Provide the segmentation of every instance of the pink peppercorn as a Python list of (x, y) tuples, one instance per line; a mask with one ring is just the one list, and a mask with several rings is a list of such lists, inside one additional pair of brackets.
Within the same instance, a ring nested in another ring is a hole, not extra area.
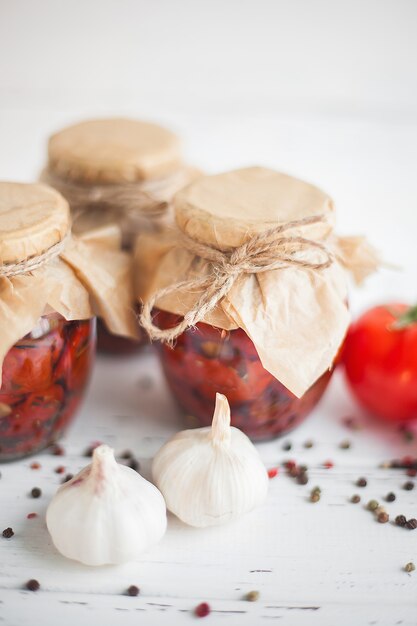
[(195, 608), (194, 612), (197, 617), (201, 618), (205, 617), (209, 615), (211, 610), (209, 604), (205, 602), (204, 602), (200, 604)]
[(37, 517), (37, 513), (30, 513), (27, 515), (27, 519), (33, 519)]
[(41, 468), (41, 467), (40, 463), (36, 462), (32, 462), (30, 466), (31, 469), (36, 470)]
[(333, 462), (328, 460), (323, 463), (323, 467), (327, 469), (330, 469), (334, 467), (334, 463)]
[(278, 472), (278, 468), (272, 468), (268, 470), (268, 477), (271, 479), (277, 476)]

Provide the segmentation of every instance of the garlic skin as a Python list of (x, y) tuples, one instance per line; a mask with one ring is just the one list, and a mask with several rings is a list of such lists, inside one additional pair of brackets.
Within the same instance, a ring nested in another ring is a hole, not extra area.
[(138, 474), (135, 470), (117, 463), (112, 449), (106, 445), (101, 445), (94, 450), (92, 463), (79, 472), (75, 477), (60, 487), (50, 503), (46, 515), (47, 526), (53, 542), (60, 553), (69, 558), (91, 566), (110, 564), (118, 564), (137, 559), (145, 550), (159, 541), (165, 533), (167, 523), (165, 502), (162, 495), (155, 486)]
[(222, 524), (234, 519), (251, 510), (263, 502), (266, 497), (269, 483), (266, 469), (262, 462), (256, 449), (247, 436), (237, 428), (230, 426), (230, 409), (227, 399), (224, 395), (217, 393), (215, 410), (211, 427), (186, 430), (176, 434), (159, 450), (153, 461), (152, 470), (154, 481), (164, 496), (168, 509), (184, 522), (192, 526), (203, 527)]

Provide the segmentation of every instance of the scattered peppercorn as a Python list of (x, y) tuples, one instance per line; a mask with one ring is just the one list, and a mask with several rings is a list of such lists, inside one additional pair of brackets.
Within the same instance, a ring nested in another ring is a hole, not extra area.
[(37, 517), (37, 513), (36, 513), (32, 512), (34, 513), (30, 513), (27, 515), (27, 519), (33, 519)]
[(339, 445), (340, 448), (344, 450), (352, 448), (351, 447), (351, 442), (348, 440), (343, 440)]
[(292, 449), (292, 445), (291, 442), (284, 442), (282, 449), (285, 451), (290, 451)]
[(398, 515), (395, 519), (395, 524), (398, 526), (403, 527), (405, 526), (407, 521), (404, 515)]
[(14, 534), (13, 528), (9, 527), (5, 529), (4, 529), (2, 533), (2, 535), (3, 537), (8, 539), (12, 537)]
[(128, 461), (127, 466), (136, 471), (139, 471), (140, 469), (140, 465), (138, 461), (136, 459), (132, 458)]
[(309, 449), (313, 447), (314, 443), (312, 440), (308, 440), (304, 442), (304, 448)]
[(245, 596), (245, 600), (250, 602), (254, 602), (258, 600), (260, 596), (260, 592), (258, 591), (249, 591)]
[(379, 523), (387, 523), (389, 520), (389, 515), (385, 512), (383, 511), (378, 514), (377, 519)]
[(414, 489), (414, 483), (411, 481), (406, 481), (408, 482), (404, 483), (403, 488), (405, 490), (410, 491)]
[(356, 481), (356, 485), (360, 487), (366, 487), (367, 485), (367, 481), (363, 476)]
[(328, 460), (323, 463), (323, 467), (326, 469), (330, 469), (334, 467), (334, 463), (332, 461)]
[(34, 592), (38, 591), (40, 587), (40, 583), (35, 579), (30, 579), (26, 584), (26, 589), (27, 589)]
[(321, 488), (318, 486), (317, 486), (313, 488), (311, 493), (317, 493), (321, 494)]
[(374, 511), (377, 516), (382, 513), (386, 513), (386, 509), (382, 506), (378, 506)]
[(347, 417), (343, 419), (343, 422), (346, 427), (352, 430), (359, 430), (360, 428), (360, 426), (356, 419), (352, 417)]
[(417, 527), (417, 519), (413, 518), (410, 519), (406, 521), (405, 526), (407, 529), (416, 529)]
[(211, 610), (209, 604), (205, 602), (204, 602), (200, 604), (194, 609), (194, 612), (196, 616), (201, 618), (205, 617), (209, 615)]
[(34, 498), (39, 498), (42, 494), (41, 489), (37, 487), (34, 487), (31, 491), (31, 496)]
[(361, 499), (361, 498), (358, 494), (354, 494), (351, 498), (351, 502), (354, 503), (359, 503)]
[(61, 474), (65, 472), (65, 467), (63, 466), (60, 466), (56, 467), (54, 471), (56, 472), (54, 473)]
[(69, 473), (62, 479), (61, 483), (62, 481), (63, 485), (64, 483), (68, 482), (73, 479), (73, 474)]
[(406, 475), (410, 477), (416, 477), (417, 475), (417, 469), (408, 468), (406, 472)]
[(392, 502), (396, 500), (396, 496), (395, 493), (391, 492), (389, 492), (386, 497), (386, 501), (388, 502)]
[(290, 471), (295, 468), (296, 468), (296, 462), (292, 460), (291, 460), (284, 462), (284, 467), (289, 471)]
[(84, 456), (88, 457), (92, 457), (93, 455), (94, 450), (99, 446), (101, 445), (101, 442), (95, 442), (92, 444), (85, 450), (84, 455)]
[(33, 470), (37, 470), (41, 468), (41, 464), (38, 462), (32, 462), (30, 466), (31, 469)]
[(368, 510), (373, 511), (375, 511), (379, 506), (379, 502), (374, 499), (372, 500), (370, 500), (367, 505)]
[(127, 594), (130, 596), (135, 597), (133, 596), (138, 596), (140, 591), (138, 587), (135, 585), (131, 585), (127, 590)]
[(271, 479), (277, 476), (278, 472), (278, 468), (272, 468), (268, 470), (268, 477)]
[(133, 453), (129, 450), (125, 450), (119, 455), (121, 459), (130, 459), (134, 457)]
[(409, 573), (415, 570), (415, 566), (414, 563), (410, 562), (404, 566), (405, 571), (408, 573)]
[(310, 496), (310, 501), (314, 503), (319, 501), (321, 496), (319, 492), (313, 491)]
[(64, 449), (61, 445), (57, 444), (53, 444), (50, 448), (51, 454), (57, 456), (63, 456), (65, 453)]
[(306, 472), (301, 472), (297, 477), (297, 483), (301, 485), (306, 485), (308, 482), (308, 476)]

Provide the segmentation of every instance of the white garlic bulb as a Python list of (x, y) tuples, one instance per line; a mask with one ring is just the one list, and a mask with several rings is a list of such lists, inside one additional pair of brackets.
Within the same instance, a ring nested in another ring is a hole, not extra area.
[(159, 541), (165, 533), (167, 523), (165, 502), (159, 490), (134, 470), (116, 462), (112, 449), (106, 445), (101, 445), (94, 450), (92, 463), (59, 488), (48, 507), (46, 517), (47, 527), (57, 549), (66, 557), (90, 565), (117, 564), (136, 559), (146, 549)]
[(237, 428), (230, 426), (230, 408), (226, 397), (217, 392), (215, 410), (211, 427), (187, 430), (177, 433), (161, 448), (154, 459), (152, 469), (154, 481), (164, 496), (168, 509), (184, 522), (192, 526), (201, 527), (221, 524), (238, 517), (254, 508), (265, 499), (268, 488), (268, 478), (266, 469), (262, 462), (256, 449), (247, 436)]

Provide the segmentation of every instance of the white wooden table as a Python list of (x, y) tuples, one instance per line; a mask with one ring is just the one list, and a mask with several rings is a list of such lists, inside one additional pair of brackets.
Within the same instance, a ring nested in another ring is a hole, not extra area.
[[(53, 549), (44, 522), (44, 512), (61, 479), (53, 470), (63, 462), (72, 474), (88, 462), (81, 454), (92, 441), (102, 440), (120, 452), (129, 447), (140, 459), (145, 476), (149, 471), (149, 461), (162, 442), (179, 426), (179, 418), (151, 353), (131, 360), (99, 358), (86, 403), (65, 440), (66, 457), (46, 455), (0, 467), (0, 531), (11, 525), (16, 534), (10, 541), (0, 537), (0, 624), (7, 626), (66, 626), (138, 624), (161, 626), (193, 623), (193, 608), (206, 600), (213, 610), (203, 623), (235, 626), (275, 623), (297, 626), (417, 625), (417, 571), (409, 575), (402, 569), (409, 560), (417, 563), (417, 532), (377, 523), (364, 506), (371, 497), (381, 500), (388, 491), (396, 491), (397, 501), (386, 506), (392, 518), (399, 513), (417, 517), (417, 491), (403, 491), (404, 472), (378, 469), (379, 462), (409, 453), (417, 455), (416, 442), (406, 444), (398, 432), (369, 423), (359, 432), (350, 432), (341, 424), (344, 416), (360, 414), (337, 374), (322, 403), (308, 420), (286, 439), (293, 441), (292, 452), (283, 452), (281, 439), (258, 447), (268, 468), (291, 457), (310, 466), (310, 483), (303, 488), (283, 473), (271, 481), (267, 504), (232, 525), (206, 530), (189, 529), (171, 517), (165, 539), (139, 562), (113, 568), (91, 569), (66, 560)], [(210, 172), (252, 163), (266, 164), (320, 184), (336, 199), (340, 233), (367, 233), (389, 260), (403, 266), (403, 272), (384, 271), (369, 280), (364, 290), (351, 293), (354, 313), (373, 302), (395, 298), (417, 301), (416, 269), (417, 187), (414, 183), (417, 159), (417, 122), (410, 118), (355, 118), (290, 115), (253, 116), (165, 115), (163, 102), (145, 108), (118, 108), (116, 112), (159, 119), (178, 128), (187, 142), (189, 159)], [(49, 102), (34, 110), (2, 110), (0, 117), (0, 178), (31, 180), (42, 166), (46, 135), (56, 127), (83, 116), (110, 113), (96, 101), (89, 109), (66, 111), (48, 110)], [(42, 588), (36, 594), (22, 589), (29, 578), (38, 578)], [(313, 486), (322, 487), (322, 500), (315, 505), (307, 500)], [(260, 590), (260, 601), (250, 604), (241, 598), (250, 590)], [(127, 586), (138, 585), (142, 593), (135, 598), (125, 596)], [(39, 486), (44, 494), (37, 501), (27, 496), (32, 487)], [(361, 490), (354, 485), (356, 478), (365, 475), (369, 486)], [(353, 441), (351, 450), (340, 450), (339, 443), (347, 437)], [(357, 491), (362, 495), (362, 504), (352, 505), (348, 499)], [(334, 468), (326, 471), (320, 464), (328, 459), (334, 461)], [(306, 450), (302, 444), (311, 437), (315, 447)], [(30, 470), (32, 460), (39, 460), (42, 469)], [(30, 512), (38, 512), (38, 519), (25, 519)]]
[[(91, 568), (63, 559), (53, 547), (44, 522), (45, 510), (62, 477), (53, 471), (61, 463), (73, 474), (90, 461), (82, 455), (89, 444), (100, 439), (120, 452), (128, 448), (138, 455), (145, 476), (149, 475), (149, 460), (168, 435), (178, 426), (178, 417), (154, 356), (149, 350), (144, 356), (126, 359), (99, 358), (86, 404), (63, 444), (67, 454), (62, 458), (47, 453), (1, 467), (0, 494), (0, 529), (11, 526), (15, 532), (14, 538), (0, 540), (0, 622), (10, 626), (54, 626), (58, 623), (84, 625), (93, 623), (112, 626), (116, 624), (177, 625), (193, 623), (193, 608), (202, 601), (208, 602), (213, 610), (204, 623), (232, 625), (278, 623), (297, 626), (307, 625), (417, 624), (417, 572), (408, 575), (403, 568), (408, 561), (417, 562), (417, 532), (396, 527), (393, 523), (379, 524), (365, 506), (371, 497), (382, 501), (389, 490), (397, 493), (397, 501), (386, 505), (392, 520), (398, 513), (417, 516), (417, 492), (400, 489), (405, 480), (404, 471), (378, 468), (382, 460), (416, 452), (416, 443), (406, 443), (396, 429), (381, 429), (358, 414), (337, 373), (329, 391), (315, 413), (302, 426), (283, 440), (292, 442), (292, 451), (283, 452), (281, 439), (258, 446), (267, 467), (274, 467), (290, 457), (309, 466), (310, 483), (301, 487), (280, 468), (280, 474), (270, 481), (270, 492), (265, 505), (236, 522), (222, 527), (201, 530), (187, 527), (170, 515), (167, 534), (158, 546), (144, 555), (141, 561), (117, 567)], [(343, 417), (355, 415), (364, 428), (353, 432), (343, 424)], [(29, 578), (38, 579), (42, 587), (36, 594), (22, 589)], [(323, 489), (320, 503), (309, 502), (309, 492), (316, 484)], [(251, 604), (242, 598), (250, 590), (259, 590), (260, 600)], [(141, 588), (139, 597), (127, 597), (126, 588), (133, 584)], [(42, 488), (42, 497), (34, 500), (27, 495), (34, 486)], [(367, 476), (368, 487), (360, 489), (354, 484), (359, 476)], [(350, 450), (340, 450), (339, 443), (347, 437), (353, 443)], [(363, 496), (360, 505), (348, 501), (354, 492)], [(324, 469), (321, 464), (328, 459), (334, 462), (333, 469)], [(34, 459), (42, 465), (38, 470), (29, 469)], [(303, 443), (311, 438), (315, 445), (307, 450)], [(25, 516), (34, 511), (40, 516), (29, 521)]]

